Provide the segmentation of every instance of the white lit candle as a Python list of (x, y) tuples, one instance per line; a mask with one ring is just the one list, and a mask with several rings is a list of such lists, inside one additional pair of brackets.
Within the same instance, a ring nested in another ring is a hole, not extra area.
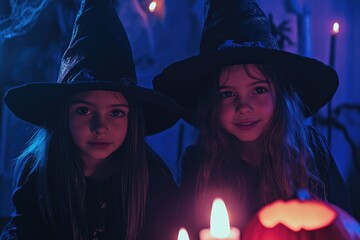
[(180, 228), (178, 235), (178, 240), (190, 240), (189, 237), (189, 236), (185, 228)]
[(200, 240), (240, 240), (240, 233), (239, 229), (234, 227), (230, 227), (229, 217), (227, 211), (225, 204), (223, 200), (217, 197), (214, 201), (212, 206), (210, 224), (210, 229), (204, 229), (200, 231)]
[(158, 20), (163, 21), (165, 17), (166, 11), (165, 0), (153, 0), (155, 1), (151, 1), (148, 6), (148, 10), (151, 16)]
[(339, 23), (337, 22), (335, 22), (332, 29), (330, 43), (330, 54), (329, 65), (333, 67), (334, 67), (335, 59), (335, 55), (336, 35), (338, 34), (339, 30)]
[(157, 2), (156, 1), (152, 1), (149, 5), (149, 7), (148, 7), (150, 12), (154, 12), (156, 10)]
[[(339, 29), (340, 27), (338, 22), (334, 22), (331, 34), (330, 44), (330, 48), (329, 65), (333, 67), (334, 67), (335, 63), (335, 57), (336, 41), (336, 37), (339, 32)], [(332, 101), (330, 100), (327, 106), (327, 110), (328, 114), (327, 119), (328, 126), (327, 133), (328, 145), (331, 146), (332, 125)]]

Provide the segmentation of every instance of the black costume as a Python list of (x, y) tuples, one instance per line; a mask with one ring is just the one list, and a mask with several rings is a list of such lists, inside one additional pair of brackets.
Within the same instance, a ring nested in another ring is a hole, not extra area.
[[(181, 194), (180, 200), (181, 218), (182, 223), (188, 231), (191, 239), (198, 239), (200, 230), (204, 228), (209, 228), (210, 224), (210, 213), (213, 200), (217, 197), (221, 197), (224, 201), (229, 212), (230, 224), (237, 227), (242, 231), (250, 219), (263, 205), (258, 197), (259, 187), (259, 182), (261, 171), (259, 166), (253, 166), (242, 160), (234, 161), (232, 165), (222, 168), (223, 172), (216, 176), (213, 182), (211, 182), (211, 186), (205, 201), (195, 198), (197, 175), (199, 172), (199, 164), (197, 160), (199, 152), (197, 145), (192, 145), (185, 151), (182, 161), (182, 182), (180, 190)], [(338, 206), (352, 214), (349, 194), (343, 179), (329, 150), (325, 149), (322, 151), (316, 151), (313, 147), (316, 161), (316, 167), (325, 186), (326, 196), (327, 201)], [(234, 174), (241, 174), (245, 176), (248, 191), (244, 199), (239, 192), (240, 188), (244, 188), (246, 186), (238, 186), (233, 183), (230, 176)], [(325, 139), (313, 129), (313, 146), (317, 144)], [(201, 204), (196, 203), (196, 201), (201, 201)], [(329, 158), (324, 157), (329, 155)]]
[[(174, 223), (175, 217), (174, 215), (177, 211), (177, 207), (176, 198), (178, 193), (178, 189), (172, 178), (171, 174), (160, 158), (154, 155), (148, 159), (149, 175), (149, 191), (144, 223), (145, 228), (141, 231), (139, 239), (148, 240), (154, 239), (161, 240), (176, 239), (176, 235), (178, 230)], [(20, 240), (30, 239), (43, 240), (57, 239), (61, 234), (52, 232), (49, 222), (43, 219), (37, 198), (37, 182), (35, 174), (31, 174), (14, 193), (13, 200), (16, 210), (1, 236), (1, 240), (19, 239)], [(87, 215), (86, 219), (89, 230), (89, 239), (94, 240), (100, 240), (125, 239), (126, 223), (125, 219), (117, 221), (114, 218), (115, 212), (113, 198), (113, 188), (118, 186), (111, 186), (111, 178), (104, 180), (95, 180), (90, 178), (86, 178), (86, 197)], [(59, 240), (65, 240), (60, 237)]]

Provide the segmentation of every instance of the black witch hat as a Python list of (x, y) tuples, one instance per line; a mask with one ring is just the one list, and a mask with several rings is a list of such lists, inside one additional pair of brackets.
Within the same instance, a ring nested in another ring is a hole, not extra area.
[(205, 14), (206, 18), (201, 41), (199, 55), (174, 63), (164, 69), (162, 73), (154, 78), (153, 85), (155, 89), (172, 97), (186, 109), (190, 109), (198, 94), (207, 85), (207, 80), (204, 76), (214, 70), (227, 66), (241, 64), (276, 64), (298, 92), (307, 109), (304, 115), (309, 116), (315, 113), (332, 98), (338, 86), (338, 75), (331, 67), (315, 59), (295, 54), (279, 49), (277, 41), (272, 34), (269, 21), (254, 0), (208, 0), (205, 4)]
[(39, 126), (47, 126), (46, 117), (54, 106), (75, 93), (90, 90), (97, 90), (120, 91), (128, 98), (136, 99), (142, 106), (144, 114), (147, 135), (155, 134), (174, 125), (180, 116), (181, 108), (174, 100), (156, 91), (138, 86), (137, 81), (135, 67), (132, 52), (128, 38), (123, 26), (115, 10), (109, 0), (83, 0), (74, 25), (71, 41), (62, 59), (57, 83), (33, 83), (10, 89), (5, 96), (5, 102), (12, 112), (21, 119)]

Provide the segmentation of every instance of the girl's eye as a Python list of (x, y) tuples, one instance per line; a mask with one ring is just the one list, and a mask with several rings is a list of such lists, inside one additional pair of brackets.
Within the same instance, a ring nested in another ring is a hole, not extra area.
[(76, 113), (78, 113), (80, 115), (87, 115), (91, 114), (91, 110), (90, 112), (89, 108), (85, 107), (79, 107), (76, 109)]
[(256, 87), (254, 91), (255, 94), (260, 94), (268, 92), (268, 89), (265, 87)]
[(234, 93), (230, 91), (224, 91), (220, 92), (221, 99), (222, 97), (223, 99), (226, 98), (233, 97), (234, 95)]
[(125, 113), (123, 111), (118, 109), (113, 109), (115, 110), (112, 110), (110, 115), (113, 117), (120, 117), (118, 118), (123, 117), (125, 116)]

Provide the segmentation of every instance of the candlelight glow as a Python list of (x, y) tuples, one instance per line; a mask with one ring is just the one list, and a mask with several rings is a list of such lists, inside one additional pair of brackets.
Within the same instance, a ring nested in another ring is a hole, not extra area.
[(278, 200), (273, 203), (266, 206), (258, 213), (259, 219), (262, 225), (268, 228), (272, 228), (280, 223), (294, 231), (300, 231), (301, 229), (310, 230), (308, 231), (319, 229), (325, 227), (329, 225), (334, 221), (337, 216), (336, 212), (328, 206), (318, 201), (309, 201), (303, 202), (296, 200), (292, 200), (288, 201)]
[(219, 198), (215, 199), (212, 206), (210, 224), (210, 231), (211, 235), (217, 238), (224, 238), (230, 235), (230, 226), (228, 214), (225, 204), (223, 200)]
[(157, 2), (156, 1), (152, 1), (149, 5), (149, 7), (148, 7), (150, 12), (154, 12), (157, 6)]
[(333, 33), (336, 34), (339, 32), (339, 23), (337, 22), (336, 21), (333, 25)]
[(178, 240), (189, 240), (189, 236), (185, 228), (181, 228), (179, 231), (178, 236)]

